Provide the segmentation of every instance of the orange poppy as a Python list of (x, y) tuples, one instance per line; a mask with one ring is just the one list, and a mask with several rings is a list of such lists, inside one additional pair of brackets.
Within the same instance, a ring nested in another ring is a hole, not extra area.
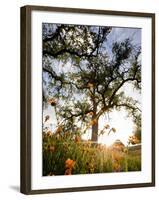
[(72, 173), (72, 169), (68, 168), (65, 170), (65, 175), (71, 175)]
[(88, 88), (93, 88), (94, 87), (93, 83), (89, 83), (87, 84)]
[(80, 136), (76, 135), (75, 138), (75, 142), (77, 142), (77, 143), (81, 141), (81, 140)]
[(66, 170), (67, 168), (72, 169), (73, 167), (74, 169), (75, 161), (68, 158), (65, 162), (65, 166)]
[(57, 104), (57, 100), (54, 98), (52, 98), (48, 100), (48, 103), (52, 105), (50, 106), (55, 106)]

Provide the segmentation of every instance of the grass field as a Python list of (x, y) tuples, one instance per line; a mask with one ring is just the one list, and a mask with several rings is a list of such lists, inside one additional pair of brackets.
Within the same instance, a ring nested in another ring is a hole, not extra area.
[(122, 147), (118, 146), (118, 148), (111, 147), (107, 147), (101, 144), (95, 144), (90, 141), (81, 141), (79, 136), (74, 137), (74, 138), (62, 136), (52, 134), (50, 132), (43, 134), (43, 176), (62, 175), (80, 174), (101, 173), (116, 172), (141, 171), (141, 147)]

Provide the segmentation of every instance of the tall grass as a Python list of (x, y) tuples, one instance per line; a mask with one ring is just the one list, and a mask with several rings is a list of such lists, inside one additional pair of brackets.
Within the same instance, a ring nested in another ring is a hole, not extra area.
[(48, 133), (43, 133), (43, 176), (54, 175), (63, 175), (80, 174), (101, 173), (116, 172), (139, 171), (141, 170), (141, 155), (133, 155), (124, 149), (122, 150), (116, 150), (112, 148), (109, 148), (104, 145), (100, 144), (95, 144), (90, 141), (82, 141), (78, 135), (74, 137), (66, 135), (53, 134), (50, 132), (46, 132)]

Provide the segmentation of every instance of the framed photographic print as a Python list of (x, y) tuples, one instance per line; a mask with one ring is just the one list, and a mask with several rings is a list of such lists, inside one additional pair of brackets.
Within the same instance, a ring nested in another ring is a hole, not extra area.
[(34, 6), (23, 6), (21, 10), (21, 193), (28, 194), (81, 191), (153, 186), (155, 185), (155, 14), (145, 13), (65, 8)]

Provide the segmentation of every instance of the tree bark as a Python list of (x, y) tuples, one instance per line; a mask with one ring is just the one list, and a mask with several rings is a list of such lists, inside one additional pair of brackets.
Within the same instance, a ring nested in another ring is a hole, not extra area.
[[(92, 119), (93, 123), (92, 128), (92, 132), (91, 141), (96, 142), (98, 141), (98, 125), (97, 110), (97, 105), (95, 99), (95, 97), (91, 99), (93, 99), (93, 114)], [(95, 88), (93, 92), (95, 95)]]
[(96, 123), (92, 125), (92, 134), (91, 141), (96, 142), (98, 141), (98, 118), (96, 122)]

